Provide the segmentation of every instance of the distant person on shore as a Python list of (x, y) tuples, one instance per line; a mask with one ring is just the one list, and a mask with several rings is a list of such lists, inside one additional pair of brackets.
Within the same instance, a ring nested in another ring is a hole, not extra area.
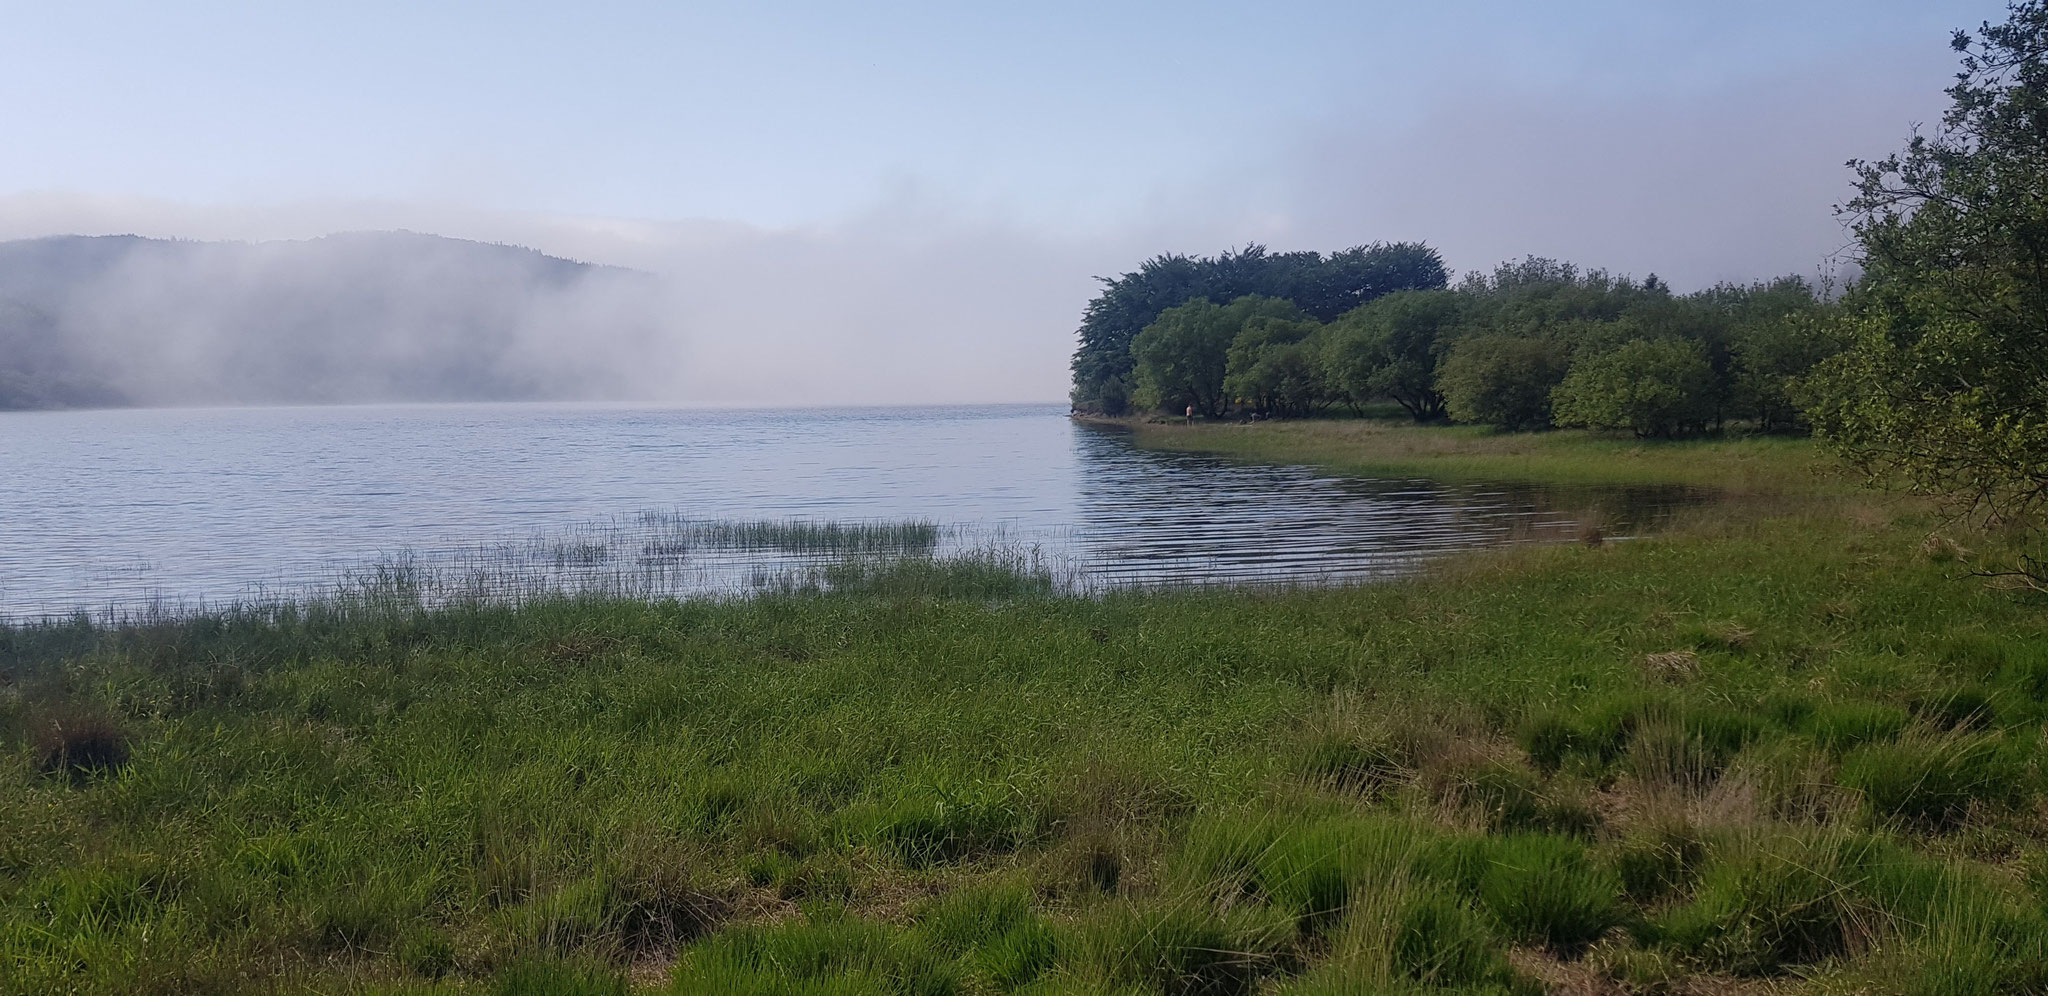
[(1186, 407), (1186, 424), (1191, 425), (1195, 412), (1195, 407), (1191, 404)]

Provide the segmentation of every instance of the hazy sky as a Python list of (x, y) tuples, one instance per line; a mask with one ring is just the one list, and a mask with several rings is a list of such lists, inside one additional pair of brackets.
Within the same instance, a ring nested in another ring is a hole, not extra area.
[(260, 239), (389, 226), (505, 241), (661, 271), (675, 280), (699, 368), (676, 399), (715, 403), (1060, 398), (1074, 325), (1095, 274), (1127, 269), (1155, 251), (1211, 252), (1255, 239), (1283, 248), (1332, 249), (1382, 239), (1425, 239), (1462, 271), (1532, 252), (1669, 280), (1681, 287), (1814, 269), (1846, 241), (1829, 208), (1846, 194), (1844, 159), (1883, 154), (1940, 113), (1953, 64), (1947, 33), (2003, 14), (1997, 2), (1819, 2), (775, 4), (621, 3), (5, 3), (0, 18), (0, 238), (78, 231)]

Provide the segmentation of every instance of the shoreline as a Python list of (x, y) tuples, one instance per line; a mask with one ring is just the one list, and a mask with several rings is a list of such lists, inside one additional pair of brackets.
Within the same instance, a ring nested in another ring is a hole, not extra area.
[[(1753, 499), (1706, 508), (1682, 528), (1630, 543), (1534, 545), (1454, 557), (1409, 580), (1326, 588), (1128, 592), (1091, 599), (1049, 597), (997, 572), (879, 575), (841, 591), (717, 604), (591, 600), (373, 613), (307, 611), (264, 620), (0, 629), (0, 952), (27, 990), (257, 992), (278, 986), (438, 995), (538, 979), (556, 988), (682, 993), (892, 979), (933, 992), (1165, 991), (1232, 951), (1233, 993), (1356, 993), (1422, 973), (1472, 992), (1533, 993), (1553, 984), (1731, 987), (1739, 974), (1788, 993), (1948, 983), (1926, 966), (1966, 966), (1993, 991), (2028, 991), (2048, 930), (2034, 876), (2048, 863), (2047, 699), (2048, 608), (1957, 574), (2001, 551), (1997, 534), (1959, 531), (1917, 506), (1797, 481), (1810, 449), (1736, 441), (1678, 449), (1715, 472), (1750, 466)], [(1520, 465), (1557, 476), (1611, 455), (1615, 441), (1566, 437), (1507, 441), (1433, 429), (1346, 432), (1287, 423), (1153, 437), (1359, 465), (1438, 452), (1458, 467)], [(1769, 939), (1791, 928), (1868, 941), (1866, 947), (1784, 947)], [(1652, 455), (1608, 471), (1665, 474), (1674, 461)], [(1368, 927), (1416, 938), (1414, 951), (1379, 944)]]
[(1383, 418), (1334, 418), (1184, 425), (1130, 417), (1076, 416), (1074, 421), (1129, 433), (1139, 446), (1219, 455), (1248, 462), (1309, 465), (1364, 477), (1383, 476), (1538, 484), (1667, 484), (1711, 487), (1731, 494), (1841, 495), (1855, 492), (1842, 468), (1807, 437), (1743, 436), (1688, 440), (1646, 440), (1584, 430), (1500, 432), (1478, 427), (1426, 424)]

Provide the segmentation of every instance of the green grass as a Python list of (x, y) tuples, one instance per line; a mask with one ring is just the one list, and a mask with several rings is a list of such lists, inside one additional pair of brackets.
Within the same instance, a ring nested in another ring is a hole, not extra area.
[[(990, 563), (916, 559), (840, 568), (833, 585), (711, 602), (566, 597), (425, 607), (397, 595), (115, 625), (78, 619), (0, 628), (0, 992), (783, 993), (1528, 993), (1619, 978), (1643, 991), (1764, 981), (1785, 992), (2039, 993), (2048, 961), (2048, 605), (1965, 577), (1925, 536), (1940, 528), (1981, 552), (2001, 539), (1960, 533), (1919, 510), (1821, 490), (1700, 510), (1669, 534), (1621, 543), (1516, 548), (1461, 557), (1411, 581), (1356, 587), (1111, 593), (1084, 599)], [(1799, 444), (1762, 440), (1656, 453), (1640, 465), (1674, 466), (1757, 444), (1758, 492), (1814, 457)], [(1541, 444), (1590, 467), (1609, 444), (1551, 434)]]
[(1469, 426), (1419, 426), (1398, 417), (1284, 422), (1179, 424), (1124, 420), (1106, 423), (1132, 432), (1139, 445), (1213, 454), (1255, 462), (1319, 465), (1340, 472), (1372, 477), (1412, 477), (1451, 481), (1512, 481), (1559, 485), (1678, 485), (1713, 488), (1736, 493), (1808, 493), (1843, 490), (1844, 476), (1805, 439), (1766, 436), (1682, 441), (1646, 441), (1577, 429), (1519, 434)]

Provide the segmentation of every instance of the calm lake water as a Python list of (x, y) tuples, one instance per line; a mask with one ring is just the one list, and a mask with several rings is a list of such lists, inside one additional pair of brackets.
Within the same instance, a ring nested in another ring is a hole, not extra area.
[(1339, 478), (1301, 468), (1255, 466), (1135, 448), (1122, 433), (1070, 422), (1061, 405), (793, 411), (720, 411), (541, 405), (434, 406), (0, 413), (0, 616), (202, 605), (304, 594), (394, 557), (442, 574), (472, 574), (515, 585), (617, 583), (648, 592), (739, 591), (804, 562), (838, 554), (721, 541), (704, 524), (766, 521), (934, 523), (938, 553), (993, 549), (1042, 563), (1076, 586), (1365, 578), (1403, 573), (1430, 556), (1483, 545), (1575, 538), (1588, 517), (1625, 534), (1698, 497), (1670, 490), (1555, 490)]

